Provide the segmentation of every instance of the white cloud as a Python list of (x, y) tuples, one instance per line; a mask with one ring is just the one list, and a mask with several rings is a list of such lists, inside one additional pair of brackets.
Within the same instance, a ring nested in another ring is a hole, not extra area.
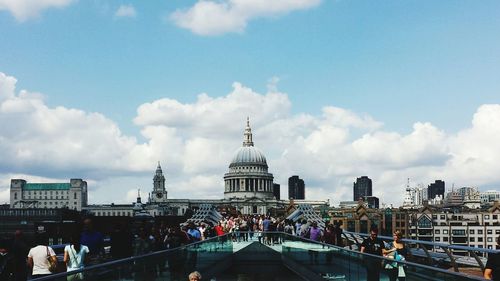
[(321, 199), (330, 198), (333, 203), (352, 199), (352, 183), (358, 176), (367, 175), (373, 179), (375, 195), (381, 197), (382, 202), (399, 204), (403, 199), (404, 187), (408, 176), (414, 182), (427, 184), (437, 179), (444, 179), (448, 184), (498, 186), (500, 178), (496, 168), (496, 155), (500, 155), (500, 104), (484, 105), (478, 108), (469, 127), (452, 134), (448, 134), (430, 123), (415, 122), (410, 133), (403, 134), (386, 129), (381, 122), (367, 115), (332, 106), (325, 106), (318, 115), (301, 113), (293, 114), (291, 102), (286, 94), (279, 92), (276, 86), (268, 87), (267, 93), (259, 93), (237, 82), (228, 94), (217, 97), (201, 94), (192, 104), (166, 98), (143, 104), (138, 107), (134, 122), (139, 128), (144, 142), (140, 142), (133, 136), (124, 135), (117, 124), (102, 114), (62, 107), (48, 107), (40, 95), (23, 90), (16, 92), (16, 79), (0, 72), (0, 174), (5, 182), (0, 181), (0, 201), (9, 199), (6, 191), (11, 175), (20, 173), (31, 181), (36, 176), (60, 179), (80, 177), (92, 182), (90, 188), (92, 202), (129, 202), (139, 186), (145, 194), (152, 189), (152, 175), (156, 166), (156, 161), (160, 160), (166, 174), (168, 191), (171, 198), (221, 198), (223, 193), (223, 177), (236, 149), (241, 146), (246, 117), (250, 117), (255, 143), (267, 156), (269, 171), (275, 175), (275, 182), (282, 184), (282, 195), (286, 198), (287, 180), (289, 176), (297, 174), (306, 181), (308, 199)]
[(129, 5), (122, 5), (117, 9), (115, 13), (115, 17), (124, 17), (135, 18), (136, 16), (136, 11), (133, 5), (131, 4), (127, 4)]
[(320, 4), (321, 0), (276, 0), (272, 1), (262, 0), (226, 0), (218, 1), (198, 0), (196, 4), (188, 9), (179, 9), (170, 15), (170, 19), (178, 26), (190, 30), (194, 33), (201, 35), (217, 35), (230, 32), (243, 32), (250, 20), (262, 17), (273, 17), (281, 15), (297, 10), (302, 10), (311, 8)]
[(62, 8), (67, 6), (73, 2), (73, 0), (0, 0), (0, 11), (5, 10), (11, 13), (18, 21), (23, 22), (29, 19), (34, 18), (39, 16), (42, 11), (51, 8)]

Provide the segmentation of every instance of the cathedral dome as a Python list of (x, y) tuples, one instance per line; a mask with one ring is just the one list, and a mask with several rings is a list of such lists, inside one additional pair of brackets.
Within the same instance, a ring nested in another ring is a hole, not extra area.
[(235, 155), (233, 158), (229, 167), (252, 164), (267, 166), (266, 158), (265, 157), (263, 153), (257, 148), (253, 146), (243, 146), (237, 150)]

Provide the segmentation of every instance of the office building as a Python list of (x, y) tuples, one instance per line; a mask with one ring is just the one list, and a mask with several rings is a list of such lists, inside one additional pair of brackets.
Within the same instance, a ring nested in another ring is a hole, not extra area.
[(372, 180), (366, 176), (363, 176), (356, 179), (356, 182), (353, 183), (353, 201), (357, 201), (361, 198), (363, 198), (367, 196), (372, 196)]
[(427, 190), (428, 194), (428, 200), (435, 199), (436, 196), (439, 195), (443, 198), (445, 197), (445, 182), (441, 180), (437, 180), (433, 183), (432, 183), (429, 185)]
[(294, 175), (288, 179), (288, 189), (289, 199), (295, 199), (304, 200), (305, 198), (305, 184), (303, 180), (298, 177), (300, 176)]

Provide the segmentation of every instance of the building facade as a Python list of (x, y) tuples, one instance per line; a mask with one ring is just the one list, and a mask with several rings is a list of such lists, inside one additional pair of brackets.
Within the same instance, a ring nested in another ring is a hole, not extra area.
[(435, 182), (430, 184), (428, 187), (427, 191), (428, 193), (428, 200), (435, 199), (438, 195), (442, 197), (440, 198), (444, 198), (445, 192), (445, 182), (441, 180), (435, 180)]
[(273, 188), (273, 174), (269, 173), (266, 159), (264, 155), (259, 149), (254, 146), (249, 120), (247, 118), (247, 123), (244, 134), (243, 146), (237, 150), (229, 166), (229, 170), (224, 176), (225, 187), (224, 196), (225, 199), (242, 199), (249, 198), (270, 199), (274, 199)]
[(296, 175), (294, 175), (288, 179), (288, 199), (297, 199), (304, 200), (305, 198), (305, 184), (303, 179), (300, 179), (300, 177)]
[(31, 208), (47, 208), (51, 209), (66, 208), (74, 210), (81, 211), (83, 207), (87, 206), (88, 202), (87, 182), (80, 179), (71, 179), (69, 183), (29, 183), (23, 179), (12, 179), (10, 189), (10, 208), (18, 208), (22, 209)]
[(410, 219), (410, 238), (420, 240), (481, 248), (495, 249), (496, 243), (496, 239), (500, 234), (500, 203), (497, 201), (491, 208), (484, 210), (478, 210), (437, 208), (433, 206), (427, 205), (418, 210), (411, 212)]
[(366, 176), (363, 176), (356, 179), (356, 182), (353, 183), (353, 201), (357, 201), (361, 198), (363, 198), (366, 196), (372, 196), (372, 180)]

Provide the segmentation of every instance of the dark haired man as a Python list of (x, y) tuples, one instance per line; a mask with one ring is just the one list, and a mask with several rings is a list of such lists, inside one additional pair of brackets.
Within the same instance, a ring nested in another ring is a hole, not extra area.
[[(380, 256), (382, 256), (383, 242), (377, 238), (378, 236), (378, 229), (371, 229), (369, 237), (365, 239), (361, 245), (360, 252)], [(367, 281), (379, 281), (380, 279), (381, 263), (381, 259), (373, 257), (364, 257), (365, 261), (365, 264), (367, 272)]]

